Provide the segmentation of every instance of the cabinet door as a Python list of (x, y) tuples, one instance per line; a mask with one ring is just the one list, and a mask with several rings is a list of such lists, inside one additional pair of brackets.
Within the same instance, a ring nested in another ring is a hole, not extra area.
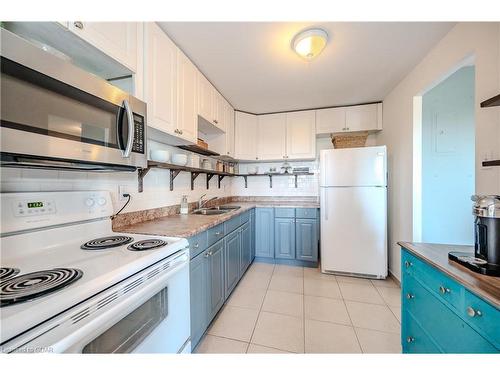
[(177, 47), (157, 25), (157, 23), (146, 23), (145, 32), (145, 57), (144, 66), (145, 76), (144, 85), (145, 99), (148, 104), (147, 111), (148, 125), (165, 132), (170, 133), (175, 135), (174, 131), (177, 127), (177, 71), (176, 67), (177, 57)]
[(286, 159), (316, 159), (316, 153), (315, 111), (303, 111), (299, 112), (286, 113)]
[(210, 83), (207, 79), (202, 73), (198, 71), (197, 78), (197, 95), (198, 115), (202, 116), (206, 121), (212, 122), (214, 118), (213, 109), (213, 96), (215, 91)]
[(225, 131), (226, 126), (225, 121), (225, 100), (219, 92), (214, 88), (213, 87), (214, 92), (213, 97), (213, 109), (214, 113), (213, 120), (213, 124), (220, 129), (224, 131)]
[(275, 258), (288, 259), (295, 259), (295, 219), (285, 218), (275, 218)]
[(325, 135), (333, 133), (343, 132), (345, 128), (345, 107), (339, 107), (337, 108), (333, 108), (321, 109), (316, 111), (316, 134), (321, 134)]
[(255, 213), (255, 209), (252, 209), (251, 212), (250, 216), (251, 234), (251, 261), (252, 263), (255, 257), (255, 226), (256, 220)]
[(260, 257), (274, 258), (274, 208), (256, 208), (256, 215), (255, 222), (256, 220), (255, 235), (255, 256)]
[(240, 259), (240, 248), (241, 244), (239, 231), (235, 231), (224, 238), (225, 246), (225, 298), (226, 300), (236, 285), (239, 279)]
[(234, 144), (235, 140), (234, 135), (234, 110), (230, 104), (226, 102), (226, 110), (225, 114), (226, 114), (225, 120), (226, 126), (226, 134), (225, 132), (226, 140), (226, 155), (229, 156), (234, 157)]
[(368, 105), (364, 105), (348, 107), (345, 108), (346, 114), (346, 131), (352, 132), (353, 131), (363, 131), (378, 130), (378, 104), (370, 104)]
[(225, 293), (224, 292), (224, 241), (221, 240), (209, 248), (208, 250), (209, 288), (210, 288), (208, 309), (208, 322), (210, 322), (222, 306), (224, 302)]
[(190, 263), (190, 313), (191, 335), (192, 346), (195, 347), (205, 331), (208, 325), (208, 302), (207, 298), (208, 294), (208, 259), (206, 256), (207, 251), (192, 259)]
[(240, 268), (240, 277), (244, 273), (250, 264), (252, 260), (251, 243), (251, 227), (250, 222), (246, 222), (241, 228), (241, 245)]
[(257, 139), (257, 116), (237, 111), (235, 113), (235, 158), (241, 160), (256, 160), (257, 156), (257, 149), (256, 145)]
[(286, 114), (272, 114), (268, 115), (262, 115), (258, 116), (257, 145), (257, 160), (280, 160), (285, 159), (286, 153)]
[(197, 136), (197, 80), (197, 69), (187, 57), (178, 49), (177, 54), (178, 88), (178, 122), (178, 136), (192, 142), (196, 142)]
[(318, 223), (316, 219), (296, 219), (296, 259), (316, 262), (318, 258)]
[(143, 26), (138, 22), (85, 22), (77, 21), (69, 23), (69, 30), (114, 59), (133, 71), (137, 73), (138, 28)]

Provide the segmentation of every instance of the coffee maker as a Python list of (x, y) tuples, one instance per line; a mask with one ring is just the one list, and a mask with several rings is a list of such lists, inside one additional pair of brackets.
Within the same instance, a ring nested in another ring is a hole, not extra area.
[(473, 203), (473, 214), (475, 218), (474, 235), (474, 255), (465, 253), (453, 252), (449, 253), (449, 259), (456, 261), (474, 271), (487, 275), (500, 276), (500, 196), (494, 195), (486, 195), (484, 196), (472, 196)]

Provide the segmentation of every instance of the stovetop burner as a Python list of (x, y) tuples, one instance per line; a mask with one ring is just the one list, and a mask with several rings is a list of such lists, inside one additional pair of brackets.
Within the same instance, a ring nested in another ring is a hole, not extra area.
[(16, 268), (6, 267), (1, 267), (0, 270), (0, 281), (4, 281), (13, 277), (17, 275), (20, 271), (20, 270)]
[(479, 258), (474, 257), (474, 254), (470, 253), (458, 252), (451, 252), (447, 255), (449, 259), (458, 263), (475, 272), (485, 275), (500, 276), (500, 266), (488, 263), (484, 260)]
[(133, 241), (133, 237), (123, 236), (109, 236), (95, 239), (87, 242), (85, 244), (81, 245), (81, 249), (88, 250), (102, 250), (115, 247), (124, 245), (129, 243)]
[(144, 240), (138, 241), (128, 246), (128, 249), (134, 251), (142, 251), (155, 249), (167, 245), (167, 242), (159, 239), (146, 239), (148, 240)]
[(55, 268), (57, 269), (38, 271), (18, 276), (5, 280), (0, 283), (0, 307), (1, 307), (34, 299), (56, 291), (69, 285), (83, 276), (82, 270), (69, 268)]

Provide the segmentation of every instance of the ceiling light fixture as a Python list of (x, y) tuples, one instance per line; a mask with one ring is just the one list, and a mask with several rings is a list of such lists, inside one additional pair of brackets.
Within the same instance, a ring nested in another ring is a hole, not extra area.
[(322, 52), (326, 45), (328, 40), (328, 35), (325, 30), (316, 28), (317, 29), (308, 29), (303, 31), (299, 33), (293, 38), (292, 43), (292, 47), (295, 52), (301, 57), (309, 61), (310, 61), (316, 57)]

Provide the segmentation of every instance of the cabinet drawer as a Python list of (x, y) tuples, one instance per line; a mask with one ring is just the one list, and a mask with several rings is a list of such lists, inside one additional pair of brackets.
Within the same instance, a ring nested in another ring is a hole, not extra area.
[(447, 353), (494, 353), (498, 351), (493, 345), (471, 327), (458, 315), (419, 283), (419, 281), (406, 273), (403, 277), (403, 338), (409, 336), (406, 319), (410, 313), (426, 333), (428, 333), (442, 350)]
[(207, 237), (208, 235), (208, 246), (210, 246), (216, 242), (224, 237), (224, 232), (225, 234), (224, 228), (224, 224), (222, 223), (210, 229), (206, 232), (208, 232)]
[(296, 218), (305, 219), (316, 219), (317, 217), (317, 209), (315, 208), (296, 208)]
[(227, 235), (236, 229), (241, 225), (241, 215), (238, 216), (233, 218), (229, 220), (224, 223), (224, 230)]
[(202, 252), (203, 251), (208, 247), (207, 236), (207, 232), (205, 231), (189, 238), (188, 239), (189, 246), (190, 252), (190, 258), (192, 259)]
[(240, 215), (240, 219), (241, 225), (242, 225), (247, 222), (249, 221), (250, 217), (250, 211), (247, 211), (245, 212)]
[(437, 297), (441, 300), (449, 304), (459, 311), (463, 309), (465, 288), (439, 271), (419, 259), (406, 251), (403, 251), (402, 262), (402, 268), (404, 272), (412, 276), (421, 282), (426, 287)]
[(402, 343), (403, 353), (440, 353), (442, 352), (434, 342), (432, 338), (428, 335), (420, 325), (409, 312), (406, 311), (403, 316), (405, 328), (402, 337)]
[(275, 217), (280, 218), (294, 218), (295, 216), (295, 209), (293, 208), (275, 208)]
[(480, 332), (485, 337), (489, 339), (498, 350), (500, 350), (500, 310), (489, 304), (472, 293), (466, 290), (465, 293), (465, 303), (462, 312), (462, 318), (470, 325)]

